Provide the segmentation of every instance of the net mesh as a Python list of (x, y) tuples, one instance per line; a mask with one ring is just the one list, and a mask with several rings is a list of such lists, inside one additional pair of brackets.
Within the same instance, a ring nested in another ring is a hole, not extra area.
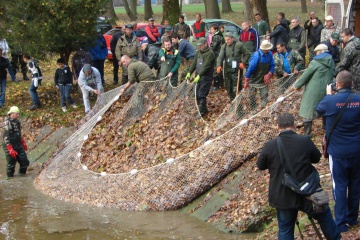
[[(277, 115), (282, 112), (290, 112), (297, 116), (301, 96), (300, 92), (289, 91), (302, 72), (280, 79), (274, 79), (270, 85), (252, 85), (249, 91), (241, 92), (232, 103), (228, 105), (220, 115), (215, 117), (200, 117), (196, 101), (196, 85), (185, 81), (177, 87), (172, 87), (167, 78), (150, 82), (143, 82), (136, 84), (123, 95), (119, 97), (119, 91), (123, 86), (101, 95), (89, 114), (85, 116), (75, 133), (65, 141), (43, 168), (35, 182), (37, 187), (45, 193), (60, 199), (77, 203), (85, 203), (97, 206), (115, 207), (126, 210), (175, 210), (187, 204), (213, 186), (228, 174), (239, 167), (242, 163), (256, 155), (266, 141), (278, 134), (274, 127)], [(224, 95), (219, 94), (217, 103), (224, 101)], [(213, 97), (218, 95), (213, 91)], [(267, 95), (267, 101), (262, 100)]]

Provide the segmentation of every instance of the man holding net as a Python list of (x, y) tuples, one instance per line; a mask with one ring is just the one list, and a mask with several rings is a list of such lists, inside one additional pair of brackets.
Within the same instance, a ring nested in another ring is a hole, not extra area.
[(255, 110), (257, 105), (256, 100), (256, 95), (258, 90), (260, 91), (261, 105), (262, 108), (266, 106), (267, 102), (268, 94), (268, 84), (270, 84), (272, 75), (274, 74), (275, 64), (271, 51), (270, 51), (273, 47), (269, 40), (263, 40), (260, 46), (260, 49), (254, 53), (251, 57), (249, 64), (248, 70), (245, 75), (244, 82), (244, 89), (250, 88), (250, 106), (251, 110)]
[(155, 77), (153, 73), (147, 64), (141, 61), (137, 61), (136, 59), (132, 59), (128, 56), (127, 55), (123, 55), (120, 60), (121, 64), (127, 68), (128, 70), (128, 77), (129, 81), (126, 83), (125, 87), (120, 90), (120, 95), (122, 94), (129, 89), (131, 85), (137, 82), (138, 83), (144, 81), (153, 81)]

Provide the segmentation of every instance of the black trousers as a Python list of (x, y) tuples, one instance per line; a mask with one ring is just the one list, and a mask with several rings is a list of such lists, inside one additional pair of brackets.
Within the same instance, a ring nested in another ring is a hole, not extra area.
[(14, 148), (14, 150), (18, 152), (16, 159), (12, 158), (9, 153), (5, 146), (4, 149), (4, 151), (6, 155), (7, 165), (7, 177), (13, 177), (14, 175), (16, 162), (18, 162), (20, 165), (19, 173), (22, 174), (26, 174), (27, 169), (30, 163), (28, 159), (25, 151), (22, 146), (18, 148)]
[(120, 61), (116, 59), (115, 54), (113, 54), (113, 81), (114, 83), (118, 83), (119, 78), (118, 76), (119, 66), (118, 61)]
[(101, 76), (102, 84), (104, 84), (104, 66), (105, 60), (94, 60), (92, 61), (93, 67), (94, 67), (99, 71)]

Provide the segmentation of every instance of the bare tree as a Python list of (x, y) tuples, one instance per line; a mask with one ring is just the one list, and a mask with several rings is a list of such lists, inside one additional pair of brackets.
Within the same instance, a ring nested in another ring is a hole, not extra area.
[(307, 7), (306, 0), (301, 0), (301, 12), (303, 13), (307, 13)]
[(146, 22), (149, 18), (153, 17), (154, 14), (153, 13), (151, 2), (151, 0), (144, 0), (144, 20), (146, 20)]
[(250, 21), (254, 19), (253, 8), (252, 2), (249, 0), (244, 0), (244, 11), (245, 19), (246, 21)]
[(220, 18), (220, 13), (219, 6), (217, 0), (204, 0), (205, 8), (205, 18)]
[(222, 0), (222, 11), (220, 12), (224, 13), (228, 13), (233, 12), (231, 5), (230, 0)]
[(105, 13), (107, 17), (111, 19), (113, 23), (114, 22), (118, 19), (115, 12), (113, 2), (113, 0), (108, 0), (107, 4), (106, 5)]
[[(133, 14), (134, 15), (136, 19), (135, 20), (137, 19), (137, 0), (130, 0), (130, 9)], [(133, 19), (132, 21), (134, 21)]]
[(136, 21), (137, 17), (136, 16), (131, 10), (130, 8), (127, 0), (123, 0), (125, 10), (130, 19), (130, 21)]
[(170, 24), (174, 25), (173, 24), (177, 23), (180, 12), (179, 1), (177, 0), (164, 0), (163, 3), (163, 18), (162, 20), (168, 19), (170, 23)]

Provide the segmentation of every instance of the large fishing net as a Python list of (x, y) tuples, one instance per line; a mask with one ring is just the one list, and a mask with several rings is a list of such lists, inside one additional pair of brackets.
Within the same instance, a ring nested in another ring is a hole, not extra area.
[[(101, 95), (90, 113), (82, 120), (81, 124), (71, 137), (65, 141), (43, 168), (36, 181), (36, 186), (45, 193), (60, 199), (77, 203), (85, 203), (98, 206), (115, 207), (126, 210), (170, 210), (177, 209), (187, 204), (213, 186), (247, 160), (258, 154), (264, 143), (278, 134), (274, 127), (277, 115), (282, 112), (290, 112), (297, 115), (301, 93), (291, 90), (291, 86), (301, 74), (301, 72), (281, 79), (274, 79), (270, 85), (252, 85), (250, 90), (240, 92), (231, 105), (226, 94), (212, 92), (209, 97), (212, 104), (221, 106), (225, 101), (229, 103), (220, 115), (200, 117), (196, 101), (196, 84), (183, 82), (176, 88), (170, 85), (168, 78), (149, 82), (143, 82), (136, 84), (120, 97), (119, 92), (122, 86)], [(268, 94), (267, 101), (263, 100)]]

